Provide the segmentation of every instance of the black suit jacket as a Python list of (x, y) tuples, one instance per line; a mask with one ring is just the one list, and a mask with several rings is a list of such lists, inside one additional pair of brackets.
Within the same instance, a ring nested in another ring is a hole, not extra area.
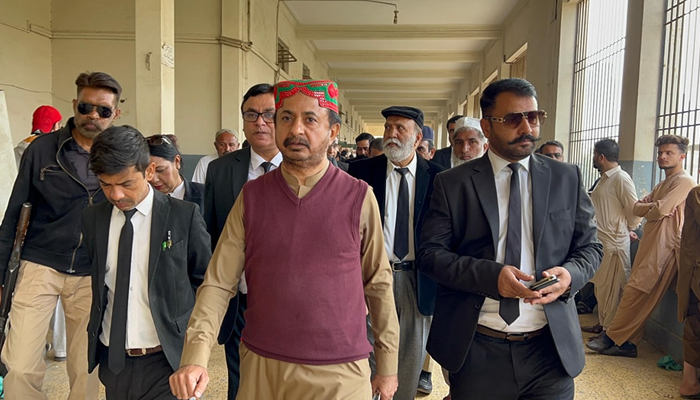
[(204, 215), (204, 184), (189, 181), (183, 177), (185, 188), (185, 194), (183, 200), (191, 202), (197, 204), (200, 214)]
[(436, 151), (431, 161), (437, 164), (442, 166), (446, 169), (450, 169), (451, 165), (452, 147), (450, 146)]
[[(424, 159), (416, 153), (417, 160), (414, 207), (414, 243), (416, 247), (415, 252), (417, 257), (420, 240), (421, 225), (430, 202), (435, 176), (444, 169), (440, 166)], [(386, 179), (387, 163), (390, 162), (384, 154), (376, 157), (357, 161), (349, 164), (349, 174), (368, 183), (372, 188), (377, 199), (379, 207), (382, 223), (384, 225), (386, 189)], [(437, 283), (424, 274), (418, 271), (417, 282), (417, 295), (419, 312), (424, 315), (433, 315)]]
[[(148, 266), (148, 294), (151, 312), (159, 339), (166, 357), (173, 370), (178, 370), (188, 321), (195, 302), (195, 291), (203, 280), (205, 271), (211, 257), (210, 241), (203, 219), (194, 204), (166, 196), (153, 189), (154, 193), (150, 239), (150, 252)], [(111, 215), (113, 206), (108, 201), (86, 208), (83, 214), (83, 234), (85, 243), (92, 266), (91, 272), (92, 284), (92, 305), (88, 328), (89, 346), (88, 350), (89, 372), (99, 364), (101, 342), (99, 338), (107, 300), (105, 277)], [(163, 249), (162, 244), (166, 240), (169, 231), (173, 243), (171, 248)]]
[(208, 166), (205, 182), (204, 197), (204, 218), (211, 238), (212, 250), (215, 248), (229, 213), (243, 186), (248, 181), (248, 173), (251, 157), (251, 147), (246, 147), (242, 149), (215, 159)]
[[(500, 300), (497, 283), (503, 264), (495, 262), (498, 239), (498, 206), (494, 176), (489, 158), (485, 156), (444, 172), (436, 177), (434, 194), (423, 227), (418, 267), (439, 283), (436, 306), (427, 347), (428, 351), (440, 365), (455, 373), (462, 367), (474, 336), (481, 307), (486, 297)], [(571, 273), (571, 296), (543, 306), (557, 350), (567, 373), (573, 377), (580, 373), (584, 364), (581, 333), (574, 301), (568, 301), (593, 275), (602, 259), (602, 245), (598, 242), (593, 207), (583, 187), (577, 166), (559, 162), (534, 154), (529, 162), (532, 185), (532, 215), (536, 277), (541, 279), (543, 271), (554, 266), (563, 266)]]

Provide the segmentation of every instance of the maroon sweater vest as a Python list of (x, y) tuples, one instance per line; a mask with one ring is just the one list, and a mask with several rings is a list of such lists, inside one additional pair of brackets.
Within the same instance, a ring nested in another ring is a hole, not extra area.
[(301, 199), (290, 189), (279, 168), (247, 183), (244, 190), (245, 257), (246, 261), (245, 270), (248, 288), (248, 307), (245, 313), (246, 325), (242, 333), (242, 340), (249, 349), (261, 356), (291, 363), (319, 365), (346, 363), (367, 358), (372, 349), (367, 339), (364, 293), (360, 254), (360, 214), (368, 186), (331, 165), (325, 174), (308, 194)]

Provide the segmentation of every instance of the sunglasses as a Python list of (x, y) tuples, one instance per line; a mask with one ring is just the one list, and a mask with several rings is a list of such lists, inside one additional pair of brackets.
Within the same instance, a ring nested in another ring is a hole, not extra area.
[(263, 121), (269, 123), (275, 122), (274, 121), (275, 112), (266, 112), (260, 113), (252, 111), (243, 112), (243, 119), (248, 122), (256, 122), (261, 115), (263, 120)]
[(174, 146), (177, 140), (175, 135), (153, 135), (146, 138), (147, 143), (152, 146), (165, 145)]
[(112, 108), (104, 106), (99, 106), (93, 105), (88, 103), (80, 102), (77, 107), (78, 112), (83, 115), (87, 115), (91, 113), (96, 107), (98, 115), (102, 118), (108, 118), (112, 116), (113, 112)]
[(527, 117), (527, 122), (532, 126), (538, 126), (544, 123), (547, 116), (547, 112), (540, 110), (536, 111), (520, 112), (509, 113), (501, 117), (484, 117), (484, 119), (502, 123), (504, 128), (509, 129), (515, 129), (521, 124), (523, 119)]

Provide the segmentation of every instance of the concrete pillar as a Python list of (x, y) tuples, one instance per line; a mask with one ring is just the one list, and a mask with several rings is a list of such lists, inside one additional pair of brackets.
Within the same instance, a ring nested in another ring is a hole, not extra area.
[(5, 92), (0, 88), (0, 170), (4, 171), (0, 176), (0, 220), (3, 218), (14, 183), (17, 173), (17, 168), (14, 153), (14, 144), (12, 138), (10, 127), (9, 116), (6, 104)]
[(242, 97), (248, 89), (245, 85), (246, 57), (245, 49), (249, 40), (246, 33), (246, 2), (241, 0), (221, 0), (221, 35), (222, 39), (221, 50), (221, 126), (238, 130), (240, 144), (245, 139), (242, 130), (243, 125), (240, 110)]
[(134, 0), (135, 6), (135, 28), (136, 36), (135, 41), (136, 63), (136, 127), (146, 136), (156, 134), (164, 134), (175, 133), (175, 65), (174, 42), (174, 0)]
[(659, 82), (662, 66), (663, 44), (665, 13), (665, 0), (646, 0), (628, 8), (628, 13), (625, 52), (619, 143), (620, 147), (620, 164), (631, 176), (635, 183), (639, 196), (645, 195), (652, 189), (654, 172), (653, 163), (655, 156), (654, 141), (658, 110)]

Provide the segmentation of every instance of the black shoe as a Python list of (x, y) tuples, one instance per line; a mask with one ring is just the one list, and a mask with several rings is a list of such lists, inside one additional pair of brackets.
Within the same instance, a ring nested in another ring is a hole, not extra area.
[(615, 345), (614, 341), (604, 334), (600, 337), (589, 341), (586, 343), (586, 347), (597, 352), (601, 352), (614, 346)]
[(587, 333), (599, 334), (603, 331), (603, 327), (599, 324), (595, 324), (597, 325), (587, 326), (583, 326), (581, 327), (581, 331)]
[(417, 390), (422, 393), (429, 394), (432, 392), (432, 389), (431, 372), (421, 371)]
[(582, 302), (578, 302), (577, 305), (577, 313), (580, 314), (589, 314), (593, 312), (593, 309), (589, 307), (586, 303)]
[(636, 358), (638, 354), (637, 351), (637, 346), (632, 343), (628, 341), (623, 344), (624, 345), (619, 346), (615, 345), (610, 347), (607, 349), (600, 351), (600, 354), (612, 356), (618, 356), (625, 357)]

